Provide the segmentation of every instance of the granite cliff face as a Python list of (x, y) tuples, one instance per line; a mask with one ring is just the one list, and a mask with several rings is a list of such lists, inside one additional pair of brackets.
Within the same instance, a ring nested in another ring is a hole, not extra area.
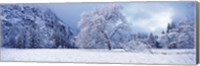
[(39, 7), (31, 5), (26, 5), (20, 4), (22, 5), (9, 4), (5, 4), (7, 5), (0, 5), (2, 12), (1, 10), (1, 15), (2, 29), (3, 47), (12, 48), (60, 48), (58, 47), (67, 48), (74, 48), (73, 39), (73, 35), (72, 31), (70, 27), (64, 24), (64, 22), (57, 17), (51, 10), (47, 8)]

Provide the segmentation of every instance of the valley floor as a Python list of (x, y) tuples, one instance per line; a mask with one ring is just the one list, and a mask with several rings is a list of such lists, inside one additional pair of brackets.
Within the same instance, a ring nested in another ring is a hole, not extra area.
[(94, 49), (90, 50), (82, 49), (12, 49), (2, 48), (1, 51), (1, 61), (32, 61), (39, 62), (37, 61), (44, 62), (84, 62), (107, 63), (131, 63), (142, 64), (140, 63), (147, 64), (195, 64), (196, 62), (196, 54), (195, 50), (191, 49), (179, 50), (160, 50), (156, 49), (152, 50), (153, 52), (153, 54), (146, 52), (126, 52), (120, 49), (111, 50), (111, 51), (100, 49)]

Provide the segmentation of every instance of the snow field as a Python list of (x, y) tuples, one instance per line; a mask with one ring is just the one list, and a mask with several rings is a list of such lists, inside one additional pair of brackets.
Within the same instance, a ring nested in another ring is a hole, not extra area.
[(21, 61), (42, 62), (87, 62), (106, 63), (127, 63), (146, 64), (195, 64), (196, 62), (196, 55), (194, 50), (189, 50), (191, 49), (185, 50), (153, 50), (154, 54), (143, 52), (126, 52), (122, 50), (119, 49), (110, 51), (101, 49), (97, 50), (75, 49), (1, 49), (1, 61)]

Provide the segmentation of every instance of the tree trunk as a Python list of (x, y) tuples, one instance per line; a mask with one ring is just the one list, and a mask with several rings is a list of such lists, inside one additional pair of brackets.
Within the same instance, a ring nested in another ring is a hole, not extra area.
[(108, 49), (111, 50), (111, 45), (109, 41), (107, 44), (108, 45)]
[(103, 31), (100, 31), (103, 33), (105, 40), (106, 45), (107, 44), (109, 50), (113, 49), (111, 47), (111, 43), (110, 43), (108, 35)]
[(114, 30), (115, 31), (111, 34), (110, 38), (112, 38), (114, 36), (118, 29)]

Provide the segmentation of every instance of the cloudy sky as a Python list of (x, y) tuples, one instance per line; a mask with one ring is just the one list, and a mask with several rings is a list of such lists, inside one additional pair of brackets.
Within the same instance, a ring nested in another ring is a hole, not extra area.
[[(144, 3), (141, 2), (137, 3), (120, 3), (124, 8), (122, 11), (127, 20), (130, 24), (129, 24), (132, 29), (132, 31), (136, 33), (139, 32), (145, 32), (149, 33), (151, 32), (156, 34), (160, 34), (162, 32), (160, 31), (166, 30), (167, 24), (170, 23), (175, 20), (178, 20), (184, 16), (188, 16), (192, 18), (195, 18), (196, 13), (195, 12), (195, 2), (142, 2)], [(72, 30), (78, 30), (77, 25), (77, 23), (80, 19), (80, 14), (85, 11), (90, 11), (96, 8), (103, 6), (109, 3), (76, 3), (66, 4), (62, 3), (64, 4), (50, 4), (44, 5), (49, 8), (56, 13), (56, 15), (68, 25), (74, 29)]]
[(185, 16), (195, 16), (195, 7), (194, 3), (178, 2), (168, 2), (158, 3), (160, 2), (155, 3), (151, 2), (152, 3), (133, 3), (126, 5), (124, 5), (124, 9), (123, 12), (127, 18), (128, 21), (133, 29), (133, 32), (150, 32), (158, 34), (162, 33), (161, 32), (161, 31), (166, 30), (168, 24), (177, 19), (180, 19), (184, 17)]

